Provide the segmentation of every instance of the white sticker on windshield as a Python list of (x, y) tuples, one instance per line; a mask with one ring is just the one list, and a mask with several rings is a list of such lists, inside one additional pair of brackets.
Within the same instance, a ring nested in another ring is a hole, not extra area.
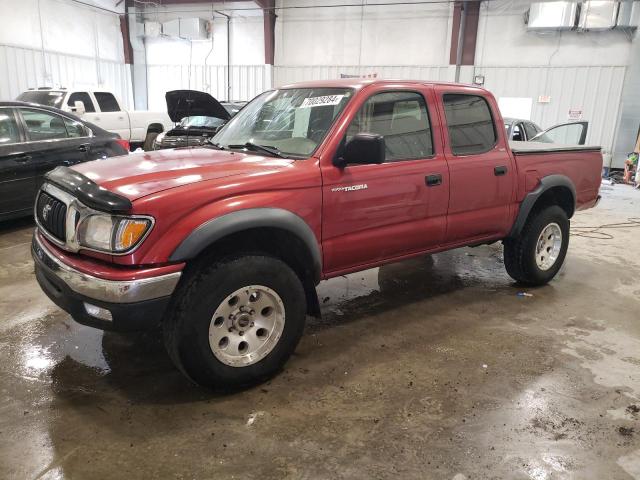
[(320, 106), (324, 106), (335, 105), (339, 104), (342, 99), (345, 95), (329, 95), (325, 96), (321, 96), (317, 97), (305, 98), (299, 108), (306, 108)]

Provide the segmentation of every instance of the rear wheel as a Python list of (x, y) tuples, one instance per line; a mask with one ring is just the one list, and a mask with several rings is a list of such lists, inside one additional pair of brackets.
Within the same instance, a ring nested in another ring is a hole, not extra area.
[(160, 134), (157, 132), (148, 132), (146, 136), (143, 145), (143, 150), (146, 151), (152, 151), (154, 148), (154, 144), (156, 137)]
[(569, 243), (569, 220), (566, 213), (561, 207), (554, 205), (533, 212), (524, 227), (518, 238), (504, 240), (504, 261), (508, 274), (515, 280), (520, 283), (533, 286), (546, 284), (558, 273), (564, 261)]
[(305, 294), (301, 281), (289, 266), (275, 258), (263, 256), (245, 256), (204, 267), (190, 278), (178, 294), (175, 306), (163, 324), (166, 348), (177, 367), (198, 384), (217, 389), (247, 386), (266, 380), (279, 370), (293, 352), (303, 332), (306, 314)]

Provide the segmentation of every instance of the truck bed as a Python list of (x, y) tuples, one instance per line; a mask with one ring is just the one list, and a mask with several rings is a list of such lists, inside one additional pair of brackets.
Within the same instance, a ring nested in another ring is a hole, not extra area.
[(510, 141), (509, 144), (512, 151), (516, 154), (532, 154), (556, 152), (579, 151), (601, 151), (601, 146), (575, 145), (566, 145), (553, 143), (533, 142)]
[(527, 193), (531, 191), (538, 185), (539, 179), (551, 175), (559, 174), (569, 178), (575, 187), (576, 201), (576, 208), (579, 210), (592, 207), (597, 202), (602, 170), (602, 160), (601, 147), (597, 146), (567, 145), (536, 142), (510, 142), (510, 147), (516, 159), (519, 175), (518, 201), (522, 200)]

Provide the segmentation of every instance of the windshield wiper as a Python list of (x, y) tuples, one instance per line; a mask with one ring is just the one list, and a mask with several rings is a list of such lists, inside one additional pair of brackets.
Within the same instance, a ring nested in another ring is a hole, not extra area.
[(208, 138), (207, 141), (210, 145), (220, 150), (224, 150), (226, 148), (217, 142), (213, 142), (212, 137), (210, 138)]
[(228, 145), (227, 148), (236, 149), (246, 149), (256, 151), (261, 151), (269, 154), (275, 156), (282, 158), (288, 158), (284, 154), (280, 152), (280, 150), (274, 147), (270, 146), (256, 144), (252, 142), (247, 142), (244, 144), (232, 145)]

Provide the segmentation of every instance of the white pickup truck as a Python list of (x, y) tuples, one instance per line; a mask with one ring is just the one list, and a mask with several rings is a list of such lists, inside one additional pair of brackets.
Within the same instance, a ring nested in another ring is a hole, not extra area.
[(128, 111), (121, 108), (121, 104), (114, 94), (103, 89), (96, 89), (70, 90), (63, 88), (57, 89), (45, 87), (30, 89), (18, 95), (17, 100), (55, 107), (74, 113), (86, 120), (99, 126), (105, 130), (119, 134), (124, 139), (129, 141), (132, 147), (142, 146), (146, 150), (152, 150), (155, 137), (160, 133), (171, 129), (175, 126), (166, 112), (136, 111)]

